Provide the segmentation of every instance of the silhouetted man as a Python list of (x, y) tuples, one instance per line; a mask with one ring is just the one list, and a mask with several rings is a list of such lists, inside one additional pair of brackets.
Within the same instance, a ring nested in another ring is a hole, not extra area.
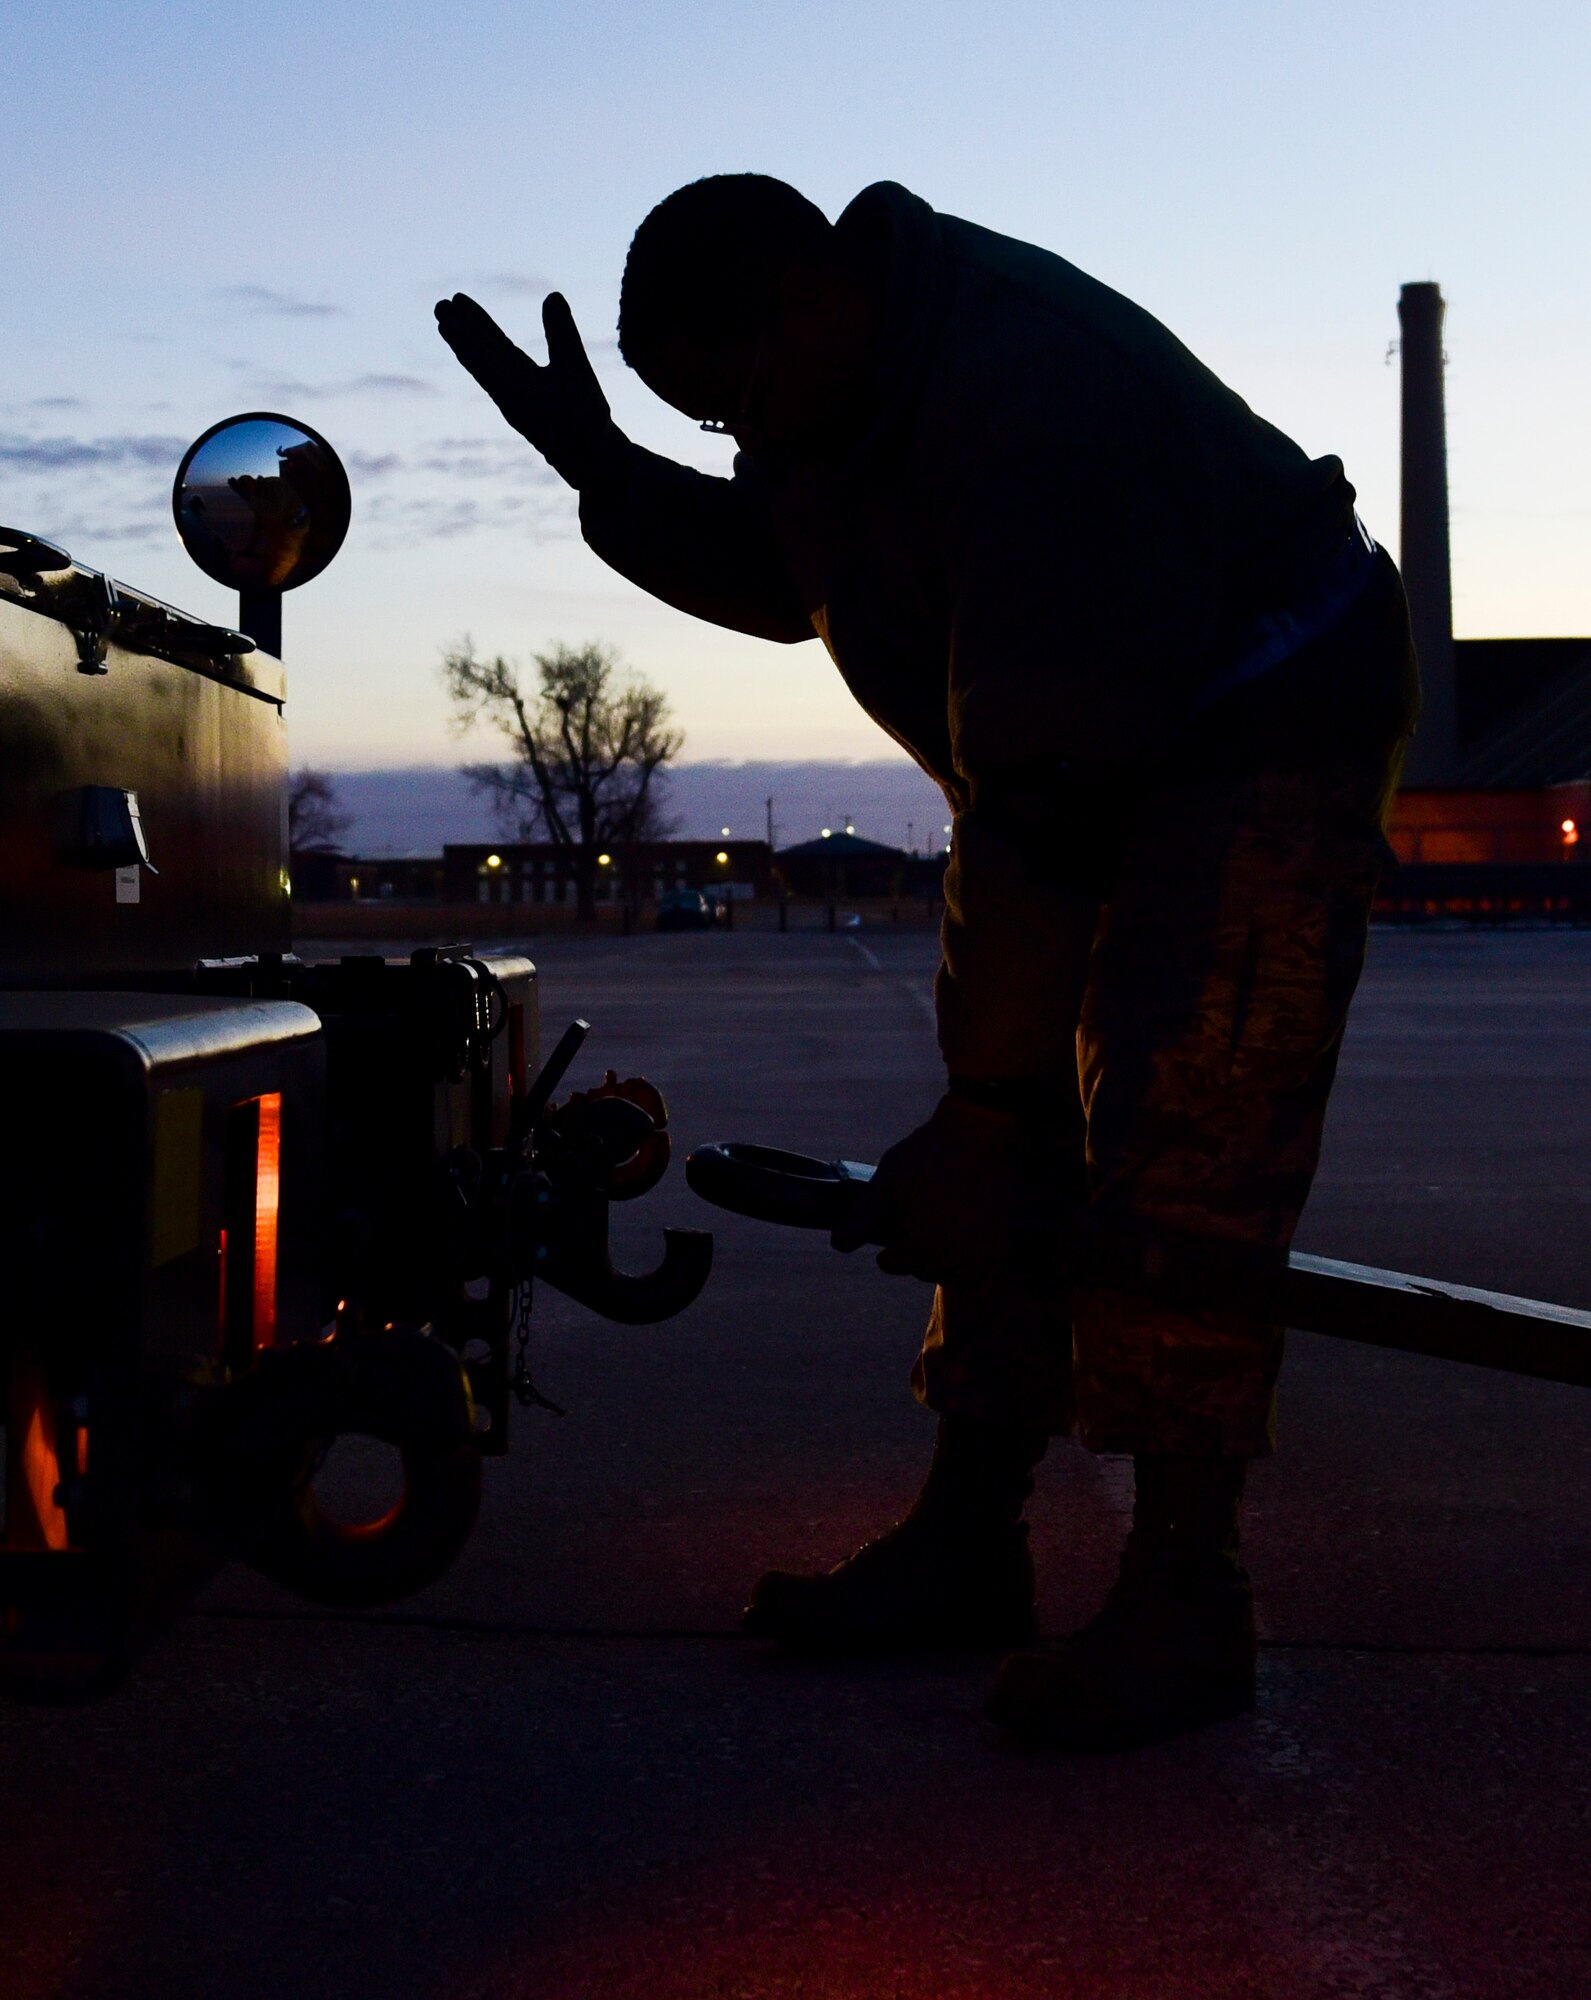
[(860, 703), (943, 786), (954, 820), (936, 1008), (949, 1085), (931, 1119), (888, 1152), (846, 1246), (882, 1241), (881, 1266), (938, 1283), (914, 1388), (941, 1419), (927, 1483), (907, 1518), (825, 1576), (765, 1575), (752, 1596), (745, 1629), (804, 1647), (1030, 1643), (1034, 1579), (1021, 1513), (1049, 1436), (1075, 1431), (1091, 1450), (1133, 1454), (1137, 1499), (1119, 1580), (1097, 1618), (1057, 1647), (1007, 1659), (989, 1705), (997, 1722), (1034, 1739), (1088, 1748), (1139, 1743), (1252, 1705), (1256, 1661), (1251, 1592), (1236, 1547), (1246, 1461), (1270, 1450), (1282, 1329), (1219, 1313), (1172, 1311), (1032, 1268), (1012, 1251), (1012, 1215), (1085, 1204), (1103, 1226), (1191, 1231), (1281, 1252), (1292, 1238), (1313, 1174), (1345, 1016), (1360, 970), (1386, 809), (1418, 697), (1397, 571), (1358, 526), (1340, 461), (1309, 458), (1217, 380), (1150, 315), (1055, 256), (935, 211), (893, 183), (866, 189), (833, 225), (791, 187), (757, 175), (701, 180), (667, 198), (636, 231), (624, 274), (618, 333), (623, 357), (667, 403), (739, 444), (732, 479), (712, 478), (641, 450), (617, 431), (562, 297), (545, 302), (548, 364), (532, 363), (464, 296), (437, 306), (441, 332), (505, 415), (580, 493), (584, 537), (622, 575), (691, 614), (774, 641), (821, 638)]

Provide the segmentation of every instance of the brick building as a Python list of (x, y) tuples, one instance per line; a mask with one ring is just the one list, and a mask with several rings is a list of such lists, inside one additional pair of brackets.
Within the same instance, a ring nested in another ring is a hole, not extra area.
[(1579, 863), (1591, 857), (1591, 780), (1584, 779), (1534, 788), (1404, 789), (1395, 799), (1387, 836), (1401, 864), (1500, 864)]
[(358, 857), (331, 850), (296, 850), (290, 859), (294, 900), (304, 903), (377, 900), (404, 903), (441, 901), (443, 886), (443, 863), (439, 856)]
[[(772, 851), (765, 840), (641, 842), (598, 857), (597, 896), (598, 903), (646, 903), (675, 888), (693, 888), (743, 897), (767, 895), (772, 885)], [(552, 841), (448, 844), (442, 855), (442, 895), (448, 903), (574, 903), (575, 885), (562, 850)]]

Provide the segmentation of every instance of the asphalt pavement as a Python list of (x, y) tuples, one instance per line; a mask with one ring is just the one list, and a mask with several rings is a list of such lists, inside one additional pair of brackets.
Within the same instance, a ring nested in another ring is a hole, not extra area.
[[(0, 1709), (0, 1992), (6, 1999), (459, 2000), (948, 2000), (1571, 1996), (1590, 1993), (1591, 1394), (1295, 1335), (1283, 1377), (1281, 1452), (1253, 1474), (1245, 1543), (1264, 1622), (1259, 1712), (1140, 1755), (1079, 1761), (1013, 1750), (979, 1717), (992, 1659), (792, 1664), (736, 1637), (737, 1609), (762, 1567), (830, 1563), (907, 1504), (928, 1455), (932, 1426), (905, 1386), (927, 1293), (808, 1237), (701, 1211), (677, 1172), (622, 1216), (621, 1253), (640, 1267), (665, 1220), (716, 1228), (716, 1273), (693, 1309), (659, 1329), (613, 1328), (551, 1294), (538, 1300), (533, 1356), (540, 1385), (569, 1412), (519, 1419), (511, 1457), (489, 1463), (481, 1527), (452, 1575), (388, 1614), (328, 1616), (229, 1568), (114, 1696), (88, 1709)], [(1357, 1007), (1303, 1249), (1591, 1305), (1591, 934), (1379, 933)], [(924, 1115), (937, 1095), (930, 936), (647, 936), (539, 947), (546, 1039), (577, 1011), (595, 1023), (576, 1082), (643, 1069), (668, 1091), (677, 1148), (726, 1137), (867, 1157)], [(1108, 1584), (1130, 1502), (1130, 1467), (1057, 1444), (1032, 1509), (1045, 1626), (1059, 1632), (1090, 1614)]]

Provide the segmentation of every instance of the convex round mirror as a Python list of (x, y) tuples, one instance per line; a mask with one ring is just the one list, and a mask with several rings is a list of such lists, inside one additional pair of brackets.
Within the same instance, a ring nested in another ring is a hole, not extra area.
[(240, 591), (286, 591), (313, 579), (333, 560), (345, 537), (352, 512), (347, 474), (332, 447), (317, 433), (294, 420), (270, 413), (252, 413), (220, 422), (201, 435), (184, 455), (173, 487), (173, 509), (178, 532), (191, 558), (215, 581)]

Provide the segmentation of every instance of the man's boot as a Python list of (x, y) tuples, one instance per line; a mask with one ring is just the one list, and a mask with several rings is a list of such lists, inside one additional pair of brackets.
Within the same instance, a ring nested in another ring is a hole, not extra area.
[(902, 1522), (824, 1575), (769, 1571), (756, 1584), (742, 1621), (745, 1633), (799, 1648), (838, 1651), (922, 1647), (993, 1647), (1030, 1643), (1034, 1636), (1034, 1575), (1022, 1510), (1033, 1488), (1032, 1471), (1048, 1445), (1047, 1436), (951, 1416), (940, 1419), (932, 1465), (918, 1499)]
[(1135, 1518), (1118, 1580), (1098, 1617), (1052, 1650), (1014, 1655), (1003, 1664), (985, 1711), (993, 1721), (1029, 1742), (1076, 1750), (1123, 1751), (1253, 1708), (1257, 1654), (1251, 1585), (1237, 1558), (1237, 1528), (1245, 1461), (1141, 1457), (1136, 1460)]

